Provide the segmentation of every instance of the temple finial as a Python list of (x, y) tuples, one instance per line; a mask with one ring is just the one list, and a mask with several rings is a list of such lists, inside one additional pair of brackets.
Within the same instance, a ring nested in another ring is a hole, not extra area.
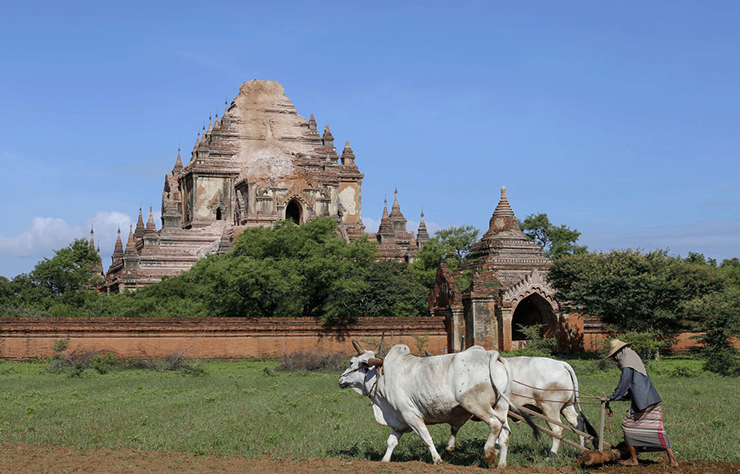
[(156, 232), (156, 227), (153, 216), (153, 207), (154, 206), (150, 205), (150, 210), (148, 220), (146, 226), (145, 232), (147, 233)]
[(506, 187), (504, 186), (502, 186), (501, 191), (501, 200), (507, 200)]
[(347, 140), (344, 148), (342, 154), (342, 164), (347, 165), (354, 165), (355, 155), (351, 149), (349, 141)]

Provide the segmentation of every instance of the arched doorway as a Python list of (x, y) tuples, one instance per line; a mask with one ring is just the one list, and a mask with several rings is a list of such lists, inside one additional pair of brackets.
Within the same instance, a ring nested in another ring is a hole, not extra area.
[(302, 209), (299, 202), (295, 198), (288, 203), (287, 207), (286, 205), (285, 218), (287, 220), (292, 220), (295, 224), (299, 225), (301, 223), (302, 213)]
[(222, 220), (222, 211), (220, 207), (219, 206), (216, 210), (216, 220)]
[(512, 319), (511, 327), (512, 341), (523, 341), (527, 339), (521, 328), (522, 326), (543, 325), (539, 334), (545, 338), (555, 337), (557, 329), (557, 322), (555, 314), (552, 307), (545, 298), (535, 293), (525, 298), (517, 304)]

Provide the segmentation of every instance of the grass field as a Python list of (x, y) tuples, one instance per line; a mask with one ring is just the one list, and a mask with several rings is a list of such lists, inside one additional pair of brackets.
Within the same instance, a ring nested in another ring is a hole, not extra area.
[[(0, 443), (55, 444), (83, 449), (104, 447), (178, 451), (199, 454), (239, 454), (249, 457), (268, 455), (280, 457), (336, 457), (377, 460), (382, 456), (390, 429), (375, 424), (367, 398), (337, 387), (338, 373), (308, 373), (270, 372), (278, 361), (207, 361), (205, 376), (188, 376), (181, 373), (140, 370), (113, 371), (103, 375), (89, 369), (77, 377), (47, 372), (47, 362), (26, 363), (0, 362)], [(667, 360), (649, 367), (654, 382), (663, 399), (667, 430), (679, 458), (700, 461), (736, 461), (740, 459), (740, 401), (738, 379), (707, 376), (685, 377), (699, 372), (700, 362), (689, 360)], [(534, 440), (528, 427), (514, 425), (509, 458), (510, 465), (570, 465), (578, 455), (577, 450), (561, 444), (561, 455), (555, 459), (546, 458), (551, 439)], [(469, 423), (459, 433), (457, 453), (444, 459), (454, 464), (484, 466), (482, 452), (487, 427), (480, 423)], [(582, 390), (593, 394), (610, 393), (619, 378), (617, 370), (601, 371), (593, 360), (572, 360)], [(405, 435), (394, 454), (394, 460), (430, 460), (429, 454), (416, 435)], [(614, 402), (615, 415), (611, 422), (615, 435), (621, 437), (620, 421), (628, 405)], [(447, 441), (448, 426), (432, 426), (432, 434), (440, 450)], [(597, 405), (585, 405), (583, 410), (596, 427), (599, 419)], [(614, 440), (607, 430), (607, 441)]]

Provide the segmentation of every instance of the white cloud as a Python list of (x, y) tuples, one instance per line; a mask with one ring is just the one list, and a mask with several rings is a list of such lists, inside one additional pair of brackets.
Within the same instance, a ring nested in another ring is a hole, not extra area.
[(380, 221), (367, 217), (363, 217), (362, 220), (366, 228), (365, 227), (365, 232), (371, 233), (375, 233), (378, 230)]
[(124, 241), (127, 237), (128, 225), (132, 220), (129, 215), (116, 211), (101, 211), (84, 223), (79, 223), (73, 226), (58, 217), (36, 217), (32, 220), (30, 228), (14, 236), (8, 236), (0, 235), (0, 257), (3, 263), (2, 273), (8, 276), (22, 272), (30, 271), (35, 263), (44, 258), (52, 257), (54, 251), (67, 246), (76, 238), (83, 238), (88, 239), (91, 226), (95, 229), (95, 245), (100, 247), (104, 265), (108, 263), (115, 244), (117, 230), (120, 226)]
[(32, 221), (30, 229), (12, 237), (8, 237), (0, 235), (0, 256), (11, 256), (24, 257), (44, 253), (49, 250), (63, 247), (75, 238), (83, 236), (78, 229), (73, 229), (66, 222), (59, 218), (47, 217), (35, 217)]

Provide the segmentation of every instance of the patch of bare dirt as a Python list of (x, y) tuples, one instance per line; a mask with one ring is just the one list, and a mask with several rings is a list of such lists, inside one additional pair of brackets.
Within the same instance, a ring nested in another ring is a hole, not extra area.
[[(42, 473), (47, 474), (98, 473), (115, 474), (164, 473), (194, 473), (287, 474), (319, 473), (340, 474), (356, 473), (371, 474), (478, 474), (489, 471), (476, 467), (469, 467), (446, 464), (435, 466), (421, 462), (383, 463), (371, 461), (344, 460), (331, 458), (293, 459), (264, 457), (256, 459), (248, 459), (241, 456), (196, 456), (191, 454), (163, 451), (148, 451), (99, 449), (79, 450), (72, 448), (54, 446), (8, 445), (0, 445), (0, 473)], [(740, 463), (700, 462), (683, 461), (680, 468), (674, 470), (662, 462), (643, 465), (637, 468), (612, 466), (588, 470), (594, 474), (610, 473), (629, 474), (684, 473), (688, 474), (711, 473), (740, 473)], [(581, 472), (575, 468), (531, 467), (509, 467), (504, 472), (508, 474), (552, 474)]]

